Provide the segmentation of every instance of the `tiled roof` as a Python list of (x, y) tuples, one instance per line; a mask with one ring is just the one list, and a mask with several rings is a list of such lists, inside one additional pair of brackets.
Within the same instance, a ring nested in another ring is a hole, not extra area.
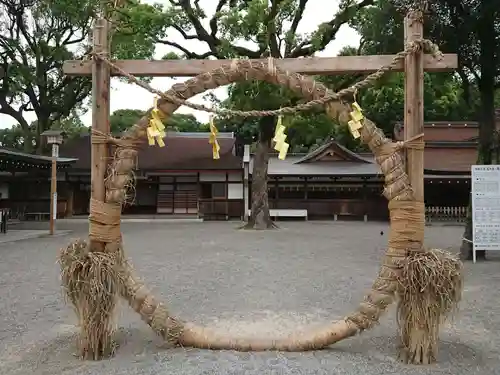
[[(52, 157), (48, 156), (32, 154), (0, 148), (0, 157), (5, 156), (9, 156), (13, 159), (18, 159), (18, 160), (32, 163), (49, 164), (52, 162)], [(58, 157), (57, 160), (58, 163), (69, 164), (76, 162), (75, 158)]]
[[(269, 159), (268, 173), (270, 176), (285, 175), (342, 175), (373, 176), (381, 173), (377, 164), (373, 163), (367, 163), (343, 161), (332, 161), (305, 163), (296, 163), (301, 159), (297, 157), (287, 157), (284, 161), (274, 157)], [(252, 163), (251, 161), (250, 170), (252, 170)]]
[[(196, 170), (209, 169), (240, 169), (242, 164), (241, 158), (233, 155), (233, 150), (235, 143), (235, 138), (224, 138), (218, 139), (220, 147), (220, 159), (213, 161), (212, 154), (212, 147), (208, 142), (208, 138), (190, 137), (179, 137), (174, 137), (165, 139), (166, 147), (150, 146), (149, 148), (146, 143), (139, 151), (138, 160), (138, 168), (141, 170), (153, 170), (192, 169)], [(75, 157), (79, 159), (72, 168), (89, 171), (91, 163), (91, 144), (89, 135), (86, 135), (68, 142), (61, 146), (61, 155)]]
[(212, 145), (208, 144), (208, 139), (198, 138), (166, 138), (166, 146), (162, 148), (158, 147), (145, 147), (139, 151), (139, 169), (150, 170), (183, 169), (240, 169), (242, 165), (241, 157), (233, 156), (233, 150), (235, 143), (235, 139), (223, 138), (217, 140), (220, 146), (220, 159), (214, 160), (212, 156)]
[[(268, 173), (270, 176), (287, 175), (345, 175), (373, 176), (381, 173), (381, 172), (372, 155), (365, 153), (358, 156), (363, 159), (363, 163), (350, 160), (340, 161), (323, 161), (304, 163), (300, 163), (304, 156), (289, 156), (284, 160), (280, 160), (274, 155), (270, 157), (269, 162)], [(426, 147), (424, 157), (424, 166), (426, 173), (432, 173), (453, 172), (465, 174), (470, 174), (471, 165), (475, 164), (477, 156), (477, 152), (475, 146), (463, 147), (453, 147)], [(252, 169), (252, 160), (250, 166), (250, 172)]]
[[(424, 139), (426, 142), (441, 141), (449, 141), (453, 142), (460, 141), (464, 141), (472, 139), (478, 135), (478, 123), (472, 121), (470, 122), (428, 122), (424, 123)], [(404, 127), (402, 123), (396, 123), (394, 129), (394, 138), (401, 141), (403, 138)]]
[[(38, 155), (0, 148), (0, 170), (3, 171), (15, 172), (28, 171), (34, 169), (47, 169), (51, 168), (52, 158), (51, 156)], [(76, 162), (77, 159), (60, 157), (57, 160), (57, 169), (68, 169), (72, 164)]]
[[(139, 152), (139, 170), (206, 170), (210, 169), (235, 170), (242, 168), (242, 157), (233, 155), (235, 138), (219, 138), (221, 159), (217, 160), (212, 160), (212, 151), (207, 139), (198, 135), (194, 137), (178, 136), (166, 139), (166, 147), (161, 148), (157, 146), (151, 147), (145, 145)], [(334, 143), (319, 148), (309, 155), (290, 155), (283, 161), (279, 160), (276, 155), (271, 155), (269, 165), (269, 175), (348, 175), (371, 176), (380, 174), (380, 170), (374, 161), (373, 155), (367, 153), (355, 154)], [(448, 142), (447, 146), (429, 145), (425, 150), (425, 169), (429, 172), (452, 172), (468, 174), (471, 166), (476, 162), (477, 152), (474, 144), (470, 143), (455, 147), (452, 142)], [(90, 136), (84, 136), (78, 139), (66, 143), (61, 146), (61, 156), (78, 158), (71, 169), (90, 171)], [(341, 160), (328, 160), (314, 161), (322, 152), (326, 151), (329, 146), (334, 152), (342, 156)]]
[(296, 161), (296, 164), (305, 163), (310, 163), (315, 161), (319, 156), (321, 159), (321, 154), (328, 150), (332, 150), (336, 154), (348, 161), (362, 163), (367, 163), (368, 161), (364, 160), (360, 155), (353, 152), (341, 145), (335, 141), (331, 140), (309, 153), (302, 157), (300, 160)]

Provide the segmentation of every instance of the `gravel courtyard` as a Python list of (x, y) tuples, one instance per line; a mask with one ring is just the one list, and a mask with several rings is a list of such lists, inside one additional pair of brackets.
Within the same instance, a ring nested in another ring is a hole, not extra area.
[[(179, 348), (166, 350), (146, 325), (127, 306), (121, 305), (117, 319), (119, 350), (114, 358), (98, 362), (82, 361), (74, 357), (76, 328), (74, 313), (64, 304), (59, 285), (59, 268), (55, 262), (58, 249), (75, 237), (85, 237), (86, 225), (73, 225), (73, 233), (66, 236), (28, 240), (0, 245), (0, 316), (0, 374), (22, 375), (135, 374), (256, 374), (350, 374), (354, 375), (421, 374), (500, 374), (500, 254), (491, 254), (487, 262), (466, 265), (464, 300), (457, 318), (446, 327), (441, 337), (439, 361), (436, 365), (422, 367), (403, 365), (396, 360), (397, 346), (395, 316), (393, 308), (382, 320), (380, 326), (359, 336), (344, 341), (324, 351), (301, 353), (256, 353), (218, 352)], [(125, 247), (139, 274), (162, 300), (168, 301), (174, 315), (236, 335), (285, 335), (310, 325), (340, 318), (356, 306), (375, 277), (387, 240), (387, 225), (374, 223), (282, 222), (280, 230), (261, 232), (235, 230), (237, 223), (163, 224), (123, 223)], [(461, 227), (428, 227), (427, 244), (433, 247), (452, 248), (457, 246), (462, 232)]]

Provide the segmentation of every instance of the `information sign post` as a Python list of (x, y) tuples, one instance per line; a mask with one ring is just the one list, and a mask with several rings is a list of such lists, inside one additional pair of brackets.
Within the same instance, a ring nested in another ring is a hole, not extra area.
[(491, 251), (500, 250), (500, 165), (473, 165), (471, 168), (471, 177), (472, 182), (471, 186), (473, 234), (473, 262), (476, 263), (476, 251), (481, 250)]

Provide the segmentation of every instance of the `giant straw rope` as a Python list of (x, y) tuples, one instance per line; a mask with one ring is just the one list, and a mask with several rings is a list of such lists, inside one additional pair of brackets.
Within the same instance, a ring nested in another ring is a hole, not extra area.
[[(406, 360), (419, 363), (432, 362), (437, 352), (437, 336), (441, 322), (459, 300), (461, 287), (461, 265), (451, 254), (437, 250), (427, 251), (423, 249), (424, 202), (416, 201), (404, 164), (403, 147), (423, 148), (422, 134), (406, 142), (392, 142), (368, 119), (364, 119), (360, 132), (362, 142), (368, 145), (385, 177), (384, 196), (389, 200), (390, 220), (389, 244), (379, 274), (366, 297), (356, 310), (343, 319), (321, 329), (279, 340), (261, 340), (257, 338), (239, 339), (216, 335), (206, 328), (184, 322), (170, 315), (167, 309), (134, 274), (131, 264), (124, 258), (120, 228), (121, 207), (127, 200), (128, 189), (134, 184), (133, 171), (136, 165), (139, 146), (146, 137), (148, 118), (147, 114), (118, 140), (93, 130), (92, 143), (112, 143), (115, 148), (106, 183), (106, 202), (90, 201), (90, 215), (89, 244), (80, 241), (73, 243), (62, 251), (60, 259), (63, 270), (63, 284), (75, 308), (82, 327), (80, 347), (83, 357), (98, 358), (105, 354), (112, 331), (109, 321), (115, 304), (114, 297), (118, 292), (152, 329), (171, 344), (211, 349), (304, 351), (323, 348), (372, 327), (397, 296), (400, 300), (398, 305), (399, 323)], [(328, 113), (333, 119), (343, 123), (347, 122), (350, 106), (339, 101), (339, 96), (311, 78), (280, 70), (271, 63), (238, 60), (231, 64), (174, 85), (167, 93), (162, 93), (157, 107), (168, 117), (188, 99), (202, 92), (232, 83), (247, 80), (259, 80), (287, 87), (313, 103), (304, 105), (300, 109), (320, 104), (325, 105)], [(275, 111), (258, 111), (249, 115), (267, 115), (281, 113), (291, 113), (291, 108)], [(418, 291), (422, 276), (433, 283), (424, 293)], [(92, 243), (105, 243), (105, 251), (95, 253)], [(75, 278), (95, 280), (82, 285), (75, 282)], [(243, 115), (238, 110), (229, 114)], [(121, 72), (130, 79), (126, 72)]]

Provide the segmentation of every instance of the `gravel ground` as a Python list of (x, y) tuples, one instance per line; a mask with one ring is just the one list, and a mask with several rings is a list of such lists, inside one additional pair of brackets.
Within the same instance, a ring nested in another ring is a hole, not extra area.
[[(340, 343), (327, 350), (307, 353), (255, 353), (219, 352), (189, 349), (165, 349), (145, 324), (127, 306), (120, 306), (117, 337), (120, 347), (115, 358), (97, 362), (81, 361), (74, 357), (76, 328), (74, 314), (63, 302), (59, 287), (58, 267), (55, 263), (57, 250), (74, 237), (85, 236), (86, 226), (78, 225), (70, 235), (0, 245), (0, 302), (0, 374), (24, 375), (135, 374), (367, 374), (409, 374), (500, 374), (500, 335), (494, 333), (500, 329), (500, 289), (499, 254), (491, 254), (489, 261), (466, 265), (466, 283), (462, 307), (457, 318), (443, 330), (438, 364), (423, 367), (403, 365), (396, 360), (397, 343), (393, 309), (375, 329)], [(256, 232), (235, 230), (236, 223), (172, 224), (123, 224), (126, 253), (132, 258), (139, 273), (160, 298), (169, 302), (172, 310), (177, 316), (239, 335), (286, 335), (305, 326), (340, 318), (356, 306), (375, 277), (387, 240), (387, 225), (374, 223), (283, 222), (279, 231)], [(427, 245), (449, 249), (459, 243), (462, 227), (428, 227)]]

